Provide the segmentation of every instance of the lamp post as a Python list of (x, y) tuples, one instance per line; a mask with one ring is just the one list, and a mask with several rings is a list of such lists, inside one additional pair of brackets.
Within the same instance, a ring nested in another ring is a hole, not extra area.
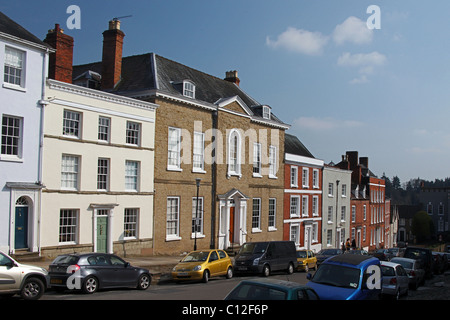
[(196, 200), (196, 210), (194, 224), (194, 251), (197, 250), (197, 237), (198, 219), (198, 207), (199, 193), (199, 189), (201, 180), (200, 178), (196, 178), (197, 195)]

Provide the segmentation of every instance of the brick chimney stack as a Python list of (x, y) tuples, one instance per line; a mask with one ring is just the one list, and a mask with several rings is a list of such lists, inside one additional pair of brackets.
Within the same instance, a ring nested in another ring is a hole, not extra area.
[(113, 89), (121, 79), (122, 67), (122, 61), (123, 41), (125, 34), (120, 29), (120, 20), (114, 19), (109, 22), (109, 29), (103, 32), (103, 39), (104, 37), (103, 45), (102, 68), (102, 79), (101, 88), (105, 90)]
[(224, 80), (234, 83), (239, 86), (240, 82), (240, 79), (238, 77), (238, 73), (235, 69), (234, 71), (227, 71), (226, 74), (226, 78)]
[(73, 54), (74, 40), (72, 37), (65, 34), (63, 29), (61, 29), (59, 24), (56, 24), (54, 29), (49, 30), (44, 42), (56, 49), (56, 53), (50, 53), (49, 62), (49, 78), (68, 83), (72, 83), (73, 63)]

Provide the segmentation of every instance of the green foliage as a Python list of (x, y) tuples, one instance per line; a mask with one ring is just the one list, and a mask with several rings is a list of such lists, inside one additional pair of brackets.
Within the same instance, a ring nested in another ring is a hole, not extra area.
[(414, 216), (412, 220), (411, 230), (414, 235), (415, 235), (417, 240), (420, 242), (430, 238), (431, 234), (432, 236), (434, 226), (431, 217), (424, 211), (418, 211)]

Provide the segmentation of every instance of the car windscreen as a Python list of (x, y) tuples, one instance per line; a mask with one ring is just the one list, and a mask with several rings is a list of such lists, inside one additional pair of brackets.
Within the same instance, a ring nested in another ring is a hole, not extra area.
[(242, 254), (261, 254), (265, 252), (267, 248), (267, 243), (247, 243), (243, 245), (239, 253)]
[(358, 287), (360, 278), (360, 270), (356, 268), (335, 265), (329, 264), (322, 264), (318, 269), (315, 274), (311, 281), (316, 283), (338, 287), (349, 288), (355, 289)]
[(227, 298), (229, 300), (286, 300), (286, 292), (277, 289), (259, 285), (255, 284), (240, 284), (237, 288), (233, 290)]
[(305, 251), (297, 251), (297, 258), (307, 258), (307, 252)]
[(205, 252), (201, 251), (199, 252), (193, 252), (189, 254), (184, 258), (183, 257), (182, 262), (203, 262), (207, 260), (209, 253), (209, 251)]
[(52, 264), (67, 265), (72, 265), (77, 263), (79, 259), (79, 257), (78, 256), (66, 255), (61, 255), (63, 256), (58, 256), (52, 263)]
[(318, 252), (319, 255), (337, 255), (339, 253), (338, 250), (334, 249), (324, 249)]

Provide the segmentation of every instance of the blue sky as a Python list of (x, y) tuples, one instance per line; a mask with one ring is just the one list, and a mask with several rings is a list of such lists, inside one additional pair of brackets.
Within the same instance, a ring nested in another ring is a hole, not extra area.
[[(34, 1), (18, 0), (0, 4), (0, 10), (40, 38), (44, 39), (48, 30), (58, 23), (75, 39), (74, 64), (80, 64), (101, 60), (102, 34), (112, 17), (133, 15), (121, 21), (125, 36), (124, 56), (153, 52), (223, 79), (227, 70), (238, 70), (242, 88), (261, 103), (270, 105), (276, 115), (293, 127), (287, 132), (298, 136), (316, 157), (327, 162), (338, 162), (346, 151), (359, 151), (359, 155), (369, 157), (369, 166), (376, 175), (399, 176), (402, 182), (418, 177), (431, 180), (450, 176), (450, 89), (450, 1), (378, 0), (283, 0), (277, 1), (255, 0), (204, 0), (182, 1), (175, 0), (129, 1), (106, 0)], [(81, 10), (81, 29), (68, 30), (66, 22), (71, 15), (65, 12), (70, 5), (77, 5)], [(366, 21), (372, 15), (366, 11), (371, 4), (380, 7), (380, 29), (367, 29)]]

